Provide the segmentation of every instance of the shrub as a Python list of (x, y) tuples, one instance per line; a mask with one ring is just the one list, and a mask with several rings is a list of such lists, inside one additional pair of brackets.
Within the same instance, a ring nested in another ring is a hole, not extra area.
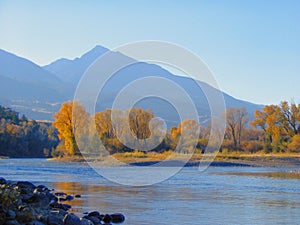
[(259, 151), (263, 149), (264, 146), (263, 145), (260, 141), (250, 141), (246, 142), (243, 142), (243, 149), (247, 152), (254, 153)]
[(288, 145), (287, 147), (289, 151), (294, 152), (300, 152), (300, 136), (299, 134), (294, 136), (293, 137), (291, 141)]

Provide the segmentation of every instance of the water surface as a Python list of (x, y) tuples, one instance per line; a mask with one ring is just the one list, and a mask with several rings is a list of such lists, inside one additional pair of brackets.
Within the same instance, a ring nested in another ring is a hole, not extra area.
[[(107, 180), (100, 176), (85, 163), (66, 163), (50, 161), (43, 159), (2, 159), (0, 163), (0, 176), (13, 180), (27, 180), (39, 184), (45, 184), (50, 188), (72, 194), (81, 194), (82, 198), (71, 201), (74, 212), (79, 215), (87, 211), (98, 210), (102, 213), (120, 212), (125, 214), (126, 218), (125, 224), (129, 225), (170, 224), (247, 224), (295, 224), (300, 223), (300, 181), (297, 176), (293, 177), (285, 175), (290, 169), (263, 168), (243, 167), (210, 167), (205, 173), (200, 173), (196, 167), (185, 168), (171, 178), (161, 183), (144, 187), (134, 187), (118, 185)], [(300, 167), (292, 170), (300, 170)]]

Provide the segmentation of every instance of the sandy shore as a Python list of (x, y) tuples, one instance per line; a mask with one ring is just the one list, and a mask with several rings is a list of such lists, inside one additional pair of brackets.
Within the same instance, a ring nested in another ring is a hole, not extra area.
[[(263, 167), (300, 167), (300, 155), (280, 154), (260, 154), (234, 155), (219, 155), (211, 162), (210, 166), (224, 166)], [(116, 156), (112, 155), (113, 156), (105, 157), (92, 158), (74, 157), (52, 158), (48, 160), (53, 160), (63, 162), (85, 162), (86, 160), (92, 162), (101, 166), (111, 166), (118, 165), (116, 161), (121, 163), (121, 165), (147, 166), (160, 163), (164, 160), (163, 166), (184, 166), (188, 167), (195, 166), (199, 166), (201, 159), (200, 155), (193, 156), (187, 163), (179, 157), (176, 157), (168, 160), (166, 159), (159, 159), (159, 157), (145, 157), (141, 158), (129, 157), (120, 157), (120, 155)]]

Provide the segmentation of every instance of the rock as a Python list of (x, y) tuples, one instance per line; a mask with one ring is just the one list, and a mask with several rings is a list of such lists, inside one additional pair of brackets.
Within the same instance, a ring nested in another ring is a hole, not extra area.
[(101, 221), (98, 217), (94, 216), (90, 216), (89, 218), (88, 216), (88, 220), (92, 221), (94, 224), (101, 224)]
[(91, 221), (85, 218), (81, 218), (81, 225), (93, 225), (95, 224)]
[(41, 191), (48, 191), (49, 190), (46, 186), (42, 185), (39, 185), (35, 188)]
[(105, 214), (105, 215), (102, 220), (104, 223), (108, 223), (112, 222), (112, 218), (109, 214)]
[(18, 182), (17, 182), (16, 186), (17, 186), (22, 189), (30, 189), (34, 190), (36, 187), (35, 185), (30, 182), (26, 181), (20, 181)]
[(48, 205), (50, 201), (49, 198), (48, 198), (46, 193), (42, 192), (37, 192), (39, 193), (35, 193), (33, 197), (34, 198), (36, 203), (39, 203), (37, 204), (41, 207), (49, 206)]
[(71, 207), (71, 206), (67, 204), (63, 204), (54, 202), (55, 203), (52, 203), (51, 202), (50, 207), (54, 208), (63, 209), (63, 210), (67, 211), (72, 208)]
[(9, 220), (4, 223), (6, 225), (21, 225), (18, 221), (14, 220)]
[(88, 217), (92, 217), (92, 216), (96, 217), (100, 217), (100, 213), (98, 211), (94, 211), (89, 213), (88, 212)]
[(58, 198), (48, 190), (46, 193), (46, 195), (48, 198), (50, 202), (57, 202), (58, 200)]
[(70, 201), (75, 197), (80, 199), (81, 195), (77, 194), (75, 196), (66, 194), (62, 192), (57, 192), (55, 196), (46, 186), (42, 185), (35, 186), (34, 184), (26, 181), (7, 181), (3, 178), (0, 177), (0, 197), (7, 192), (12, 194), (12, 200), (5, 204), (0, 203), (0, 225), (99, 225), (124, 222), (125, 218), (121, 213), (109, 214), (104, 215), (97, 211), (95, 211), (88, 213), (81, 219), (75, 215), (67, 212), (71, 207), (69, 204), (63, 204), (58, 202), (58, 197)]
[(63, 192), (58, 192), (54, 193), (56, 196), (66, 196), (67, 194)]
[(56, 214), (50, 214), (52, 215), (48, 216), (47, 223), (47, 225), (64, 225), (63, 219), (64, 218), (60, 216), (62, 215)]
[(7, 210), (6, 215), (6, 219), (11, 220), (15, 219), (16, 217), (16, 213), (15, 212), (11, 210)]
[(0, 185), (5, 184), (7, 183), (6, 179), (5, 179), (1, 177), (0, 178)]
[(19, 205), (18, 206), (18, 210), (21, 211), (28, 207), (28, 205), (26, 204), (21, 204)]
[(63, 218), (67, 213), (68, 215), (68, 212), (62, 209), (56, 208), (58, 209), (54, 209), (50, 212), (53, 213), (55, 213), (60, 214)]
[(23, 188), (20, 190), (20, 194), (24, 195), (25, 194), (32, 194), (32, 190), (30, 189)]
[(37, 220), (43, 222), (43, 223), (47, 223), (48, 217), (49, 216), (45, 215), (48, 211), (43, 214), (43, 213), (38, 214), (36, 217)]
[(32, 194), (22, 194), (21, 197), (22, 202), (27, 203), (31, 203), (36, 201), (36, 198), (32, 196), (34, 195)]
[(58, 200), (59, 202), (63, 202), (68, 200), (64, 197), (59, 197)]
[(114, 223), (123, 223), (125, 220), (125, 216), (123, 214), (119, 213), (115, 213), (110, 215), (111, 217), (111, 222)]
[(75, 215), (71, 213), (69, 214), (67, 214), (64, 219), (63, 222), (64, 220), (64, 225), (81, 225), (81, 222), (79, 218)]
[(66, 198), (67, 201), (71, 201), (75, 198), (73, 196), (69, 195), (67, 195)]
[(33, 221), (26, 224), (27, 225), (45, 225), (41, 222), (37, 221)]
[(36, 216), (34, 209), (28, 206), (21, 210), (23, 211), (17, 211), (16, 213), (16, 217), (19, 222), (24, 223), (29, 222), (35, 220), (35, 216)]

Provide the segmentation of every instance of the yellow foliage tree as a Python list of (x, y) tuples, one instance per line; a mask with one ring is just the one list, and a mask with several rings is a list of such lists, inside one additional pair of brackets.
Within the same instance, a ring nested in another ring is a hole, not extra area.
[(300, 152), (300, 136), (299, 134), (294, 136), (293, 136), (292, 140), (288, 145), (288, 150), (294, 152)]
[(184, 120), (179, 124), (177, 129), (175, 130), (173, 130), (173, 136), (175, 137), (180, 136), (180, 140), (178, 144), (179, 144), (178, 149), (180, 149), (181, 152), (188, 154), (193, 152), (198, 142), (199, 137), (200, 125), (197, 121), (189, 119), (185, 120)]
[(285, 134), (284, 129), (281, 110), (279, 106), (275, 105), (269, 105), (264, 107), (262, 111), (257, 110), (255, 113), (255, 119), (251, 123), (252, 126), (258, 126), (262, 128), (265, 134), (265, 145), (264, 147), (266, 152), (268, 152), (272, 150), (278, 151), (281, 149), (282, 145), (283, 138)]
[(59, 138), (64, 141), (65, 148), (69, 154), (74, 155), (81, 155), (78, 145), (76, 141), (82, 135), (87, 131), (88, 126), (87, 126), (89, 119), (89, 115), (86, 111), (84, 106), (80, 104), (76, 101), (72, 101), (70, 102), (64, 102), (60, 110), (53, 116), (55, 120), (53, 124), (59, 132)]

